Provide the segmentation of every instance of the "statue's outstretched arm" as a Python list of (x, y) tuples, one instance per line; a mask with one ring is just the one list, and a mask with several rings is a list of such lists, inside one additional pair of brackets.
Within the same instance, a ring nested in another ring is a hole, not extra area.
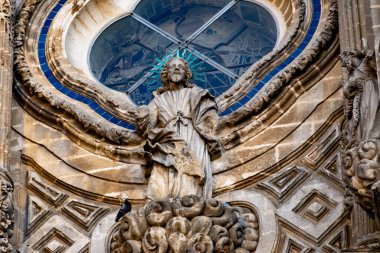
[(132, 113), (135, 119), (136, 126), (138, 134), (144, 137), (148, 135), (149, 131), (156, 126), (157, 122), (157, 108), (153, 105), (155, 104), (151, 104), (148, 106), (141, 106), (136, 108)]

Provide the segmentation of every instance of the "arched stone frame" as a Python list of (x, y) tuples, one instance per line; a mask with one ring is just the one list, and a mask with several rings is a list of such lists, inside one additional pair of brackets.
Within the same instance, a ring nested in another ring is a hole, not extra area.
[[(42, 26), (44, 17), (48, 14), (40, 15), (42, 10), (55, 8), (55, 1), (31, 2), (27, 1), (20, 13), (16, 34), (16, 75), (19, 81), (15, 86), (16, 97), (29, 113), (46, 123), (64, 132), (71, 140), (92, 152), (109, 157), (118, 161), (144, 164), (143, 153), (139, 145), (141, 141), (135, 133), (124, 126), (118, 126), (101, 117), (87, 105), (63, 94), (51, 85), (38, 64), (38, 39), (40, 35), (40, 29), (28, 29), (27, 24), (32, 21), (31, 26)], [(319, 24), (314, 24), (316, 32), (303, 52), (298, 52), (299, 56), (287, 66), (277, 75), (252, 99), (236, 111), (222, 118), (221, 133), (226, 149), (228, 150), (256, 135), (273, 122), (304, 92), (323, 77), (336, 62), (335, 53), (337, 42), (334, 32), (336, 28), (337, 18), (337, 7), (335, 1), (325, 2)], [(53, 29), (46, 31), (46, 65), (51, 69), (52, 73), (67, 90), (71, 89), (87, 96), (95, 101), (110, 115), (129, 121), (133, 121), (127, 111), (132, 105), (125, 95), (108, 89), (88, 78), (86, 74), (71, 64), (64, 47), (64, 40), (70, 23), (90, 2), (82, 2), (81, 6), (76, 2), (64, 4), (62, 0), (59, 4), (62, 9), (57, 14), (57, 19), (51, 20)], [(289, 27), (284, 40), (274, 51), (252, 66), (242, 78), (234, 86), (218, 99), (221, 106), (234, 94), (244, 94), (260, 75), (276, 66), (292, 49), (305, 35), (299, 28), (309, 25), (311, 21), (310, 17), (312, 8), (311, 2), (297, 1), (289, 1), (284, 9)], [(117, 10), (118, 2), (114, 2), (113, 8)], [(216, 185), (217, 192), (224, 187)], [(286, 11), (294, 7), (294, 11)], [(246, 124), (248, 119), (250, 123)]]
[[(47, 36), (47, 49), (46, 53), (47, 63), (52, 69), (53, 73), (62, 84), (81, 94), (85, 94), (96, 102), (107, 111), (121, 119), (130, 122), (134, 122), (128, 115), (128, 110), (133, 104), (125, 95), (108, 89), (91, 79), (88, 74), (88, 70), (84, 69), (85, 73), (70, 62), (73, 57), (62, 49), (66, 46), (71, 49), (70, 43), (64, 40), (71, 30), (69, 24), (77, 22), (74, 15), (68, 10), (62, 9), (53, 21), (52, 29)], [(231, 114), (224, 117), (223, 124), (229, 133), (234, 132), (227, 140), (236, 134), (236, 128), (232, 128), (230, 124), (238, 126), (240, 122), (251, 115), (259, 114), (271, 101), (270, 97), (274, 97), (291, 76), (307, 65), (309, 61), (313, 60), (321, 50), (320, 46), (326, 45), (333, 32), (334, 17), (336, 10), (330, 9), (330, 14), (326, 13), (323, 15), (331, 15), (325, 21), (325, 26), (318, 25), (321, 39), (316, 34), (313, 38), (317, 41), (299, 56), (294, 63), (274, 78), (251, 101)], [(301, 25), (309, 25), (302, 23), (306, 15), (311, 15), (307, 10), (311, 8), (301, 1), (295, 1), (285, 9), (288, 14), (290, 6), (296, 8), (290, 22), (290, 15), (287, 19), (288, 23), (292, 25), (287, 31), (285, 39), (274, 51), (252, 66), (240, 80), (228, 91), (218, 98), (219, 104), (222, 109), (233, 102), (233, 98), (245, 95), (260, 76), (263, 69), (269, 69), (277, 63), (271, 63), (275, 57), (277, 62), (281, 60), (281, 55), (288, 55), (287, 50), (293, 50), (287, 47), (291, 44), (295, 45), (303, 34), (298, 32)], [(49, 100), (50, 104), (57, 105), (74, 114), (78, 121), (114, 142), (129, 143), (138, 142), (130, 131), (127, 132), (123, 129), (113, 128), (116, 134), (106, 134), (107, 124), (97, 124), (86, 118), (85, 113), (78, 108), (74, 108), (67, 102), (58, 102), (50, 95), (42, 92), (47, 90), (55, 92), (48, 87), (48, 81), (36, 72), (31, 72), (31, 76), (21, 75), (25, 80), (33, 76), (41, 85), (32, 84), (31, 90), (38, 91), (39, 96)], [(31, 53), (21, 58), (20, 64), (29, 60), (33, 62), (38, 61)], [(35, 31), (28, 35), (29, 40), (38, 41), (39, 32)], [(30, 44), (28, 51), (36, 51), (36, 45)], [(19, 44), (23, 43), (22, 34), (19, 34)], [(61, 8), (71, 9), (71, 5), (65, 5)], [(296, 91), (300, 89), (297, 84), (293, 84)], [(22, 53), (25, 49), (21, 47), (17, 47), (23, 50), (17, 51)], [(28, 67), (28, 64), (23, 64), (23, 67)], [(42, 15), (39, 20), (34, 21), (41, 22)], [(47, 6), (52, 3), (43, 3)], [(20, 23), (24, 22), (21, 16)], [(86, 3), (83, 8), (91, 3)], [(69, 26), (67, 31), (64, 26)], [(57, 23), (62, 25), (53, 25)]]
[[(37, 89), (33, 88), (29, 91), (28, 83), (23, 78), (18, 78), (19, 83), (15, 87), (15, 95), (21, 105), (25, 106), (25, 110), (37, 119), (61, 131), (74, 142), (92, 152), (109, 157), (118, 161), (144, 163), (139, 145), (139, 140), (135, 140), (137, 145), (128, 142), (134, 136), (131, 131), (120, 128), (115, 128), (106, 121), (99, 120), (98, 115), (79, 103), (70, 100), (74, 106), (65, 106), (66, 100), (52, 89), (49, 90), (50, 94), (43, 90), (45, 87), (34, 84)], [(318, 35), (313, 36), (313, 41), (320, 45), (318, 54), (314, 56), (310, 50), (311, 43), (304, 53), (308, 53), (306, 59), (312, 62), (303, 69), (295, 69), (295, 73), (287, 72), (290, 76), (291, 83), (271, 98), (265, 97), (265, 101), (268, 105), (255, 112), (248, 108), (245, 116), (236, 122), (227, 117), (221, 130), (225, 140), (229, 160), (238, 154), (240, 144), (248, 142), (261, 133), (286, 111), (302, 94), (306, 93), (336, 65), (336, 59), (337, 39), (331, 33), (336, 28), (323, 30), (321, 29), (332, 25), (336, 15), (335, 2), (323, 1), (323, 16), (327, 19), (322, 19), (319, 25), (319, 35), (323, 34), (323, 38), (327, 38), (331, 35), (331, 41), (316, 40)], [(270, 174), (274, 174), (289, 163), (288, 159), (282, 164), (276, 164), (268, 170), (262, 171), (256, 171), (263, 164), (254, 164), (245, 160), (237, 161), (237, 159), (232, 162), (232, 167), (225, 171), (219, 170), (215, 174), (217, 181), (215, 195), (226, 194), (234, 190), (249, 187)], [(28, 157), (24, 157), (26, 162), (46, 179), (60, 187), (93, 201), (97, 200), (107, 204), (117, 204), (118, 200), (112, 196), (102, 199), (100, 195), (95, 195), (85, 191), (81, 192), (71, 185), (62, 183), (54, 174), (46, 175), (44, 166), (38, 167)], [(339, 110), (329, 117), (320, 129), (310, 137), (300, 149), (296, 151), (297, 155), (311, 148), (322, 135), (342, 114)], [(43, 80), (43, 73), (38, 70), (38, 64), (33, 56), (37, 40), (30, 38), (26, 47), (22, 46), (26, 53), (27, 65), (21, 65), (21, 70), (25, 71), (25, 66), (37, 69), (34, 73), (38, 73), (38, 81)], [(64, 74), (64, 79), (73, 74), (74, 78), (69, 80), (82, 81), (80, 73), (70, 72)], [(243, 175), (239, 175), (229, 181), (223, 179), (234, 174), (238, 174), (243, 170), (247, 172)], [(65, 62), (55, 59), (52, 51), (51, 60), (66, 67)], [(133, 199), (134, 203), (143, 204), (143, 199)], [(36, 29), (42, 24), (41, 20), (36, 23), (32, 23)], [(51, 6), (54, 1), (47, 1), (44, 6)], [(108, 131), (111, 129), (117, 129), (118, 134)], [(246, 162), (245, 169), (237, 168)], [(144, 187), (141, 185), (136, 185), (137, 190)], [(17, 75), (27, 73), (19, 71)], [(311, 6), (306, 4), (305, 9)], [(252, 67), (260, 69), (257, 65)], [(81, 108), (83, 112), (77, 113)], [(48, 7), (38, 7), (43, 9)]]

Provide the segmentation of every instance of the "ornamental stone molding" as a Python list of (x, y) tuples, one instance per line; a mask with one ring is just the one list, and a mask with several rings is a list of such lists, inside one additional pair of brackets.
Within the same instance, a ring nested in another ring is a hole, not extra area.
[(13, 248), (10, 242), (11, 237), (13, 236), (14, 220), (14, 209), (13, 196), (14, 186), (12, 181), (8, 174), (1, 172), (0, 175), (0, 188), (1, 186), (0, 193), (0, 251), (5, 253), (12, 252)]
[(12, 252), (12, 246), (9, 239), (13, 236), (14, 214), (14, 201), (13, 196), (14, 186), (13, 181), (9, 174), (10, 169), (10, 152), (11, 140), (10, 136), (11, 128), (11, 104), (13, 75), (12, 71), (13, 65), (13, 34), (15, 0), (2, 0), (0, 3), (0, 65), (0, 110), (0, 252)]
[[(19, 81), (15, 88), (18, 99), (24, 101), (32, 114), (51, 125), (68, 132), (71, 139), (77, 142), (81, 141), (87, 144), (87, 148), (117, 159), (129, 159), (124, 157), (142, 155), (136, 145), (142, 142), (135, 133), (124, 127), (119, 127), (96, 115), (93, 111), (84, 105), (59, 94), (40, 73), (41, 69), (31, 63), (36, 62), (36, 45), (31, 41), (38, 41), (39, 31), (29, 29), (25, 26), (30, 22), (35, 23), (42, 22), (44, 15), (35, 15), (32, 19), (32, 14), (49, 7), (53, 3), (42, 3), (43, 7), (37, 8), (38, 1), (26, 1), (19, 15), (16, 33), (16, 75)], [(226, 148), (230, 148), (249, 137), (253, 133), (260, 130), (257, 126), (250, 124), (238, 123), (254, 117), (256, 121), (267, 124), (279, 116), (278, 108), (288, 108), (292, 101), (307, 88), (305, 83), (311, 84), (318, 80), (318, 72), (324, 65), (333, 63), (329, 57), (334, 57), (336, 46), (337, 6), (336, 1), (329, 1), (328, 11), (322, 13), (324, 18), (318, 26), (313, 23), (312, 27), (316, 29), (315, 36), (303, 52), (298, 52), (299, 56), (280, 73), (274, 77), (256, 97), (235, 112), (223, 117), (221, 124), (224, 134), (223, 139), (226, 144)], [(71, 43), (68, 36), (72, 33), (70, 24), (76, 22), (92, 4), (90, 0), (75, 7), (72, 12), (73, 4), (61, 5), (60, 10), (52, 21), (51, 28), (46, 36), (46, 56), (47, 64), (55, 77), (63, 86), (89, 98), (94, 101), (107, 112), (133, 125), (134, 121), (129, 112), (134, 105), (126, 95), (106, 89), (92, 79), (83, 71), (75, 67), (79, 64), (73, 62), (73, 57), (67, 58), (65, 45)], [(302, 1), (290, 1), (280, 8), (289, 10), (281, 14), (286, 21), (282, 26), (284, 33), (281, 43), (277, 45), (274, 51), (253, 66), (237, 82), (230, 90), (216, 99), (222, 111), (230, 103), (246, 94), (264, 75), (266, 70), (275, 68), (283, 58), (282, 57), (293, 52), (295, 45), (300, 44), (304, 34), (299, 32), (305, 27), (310, 26), (310, 20), (303, 17), (312, 15), (312, 6)], [(36, 115), (43, 100), (52, 106), (50, 111), (44, 110)], [(109, 3), (108, 8), (119, 9), (117, 13), (132, 7), (128, 6), (118, 8), (118, 3)], [(63, 115), (58, 113), (66, 112), (73, 117), (78, 124), (74, 123)], [(99, 137), (104, 141), (97, 143), (92, 139)], [(322, 61), (316, 59), (325, 54)], [(27, 99), (29, 94), (33, 94), (32, 99)], [(87, 135), (92, 133), (96, 134), (92, 138)], [(52, 120), (61, 115), (60, 120)], [(85, 135), (77, 133), (87, 131)], [(296, 76), (303, 77), (296, 81)], [(259, 114), (265, 109), (265, 114)], [(101, 4), (99, 8), (106, 8)]]
[[(12, 156), (12, 175), (16, 177), (15, 190), (17, 195), (16, 214), (24, 223), (16, 223), (13, 249), (23, 252), (170, 252), (255, 252), (259, 253), (342, 252), (346, 249), (358, 250), (371, 244), (376, 238), (376, 220), (367, 220), (366, 212), (376, 215), (380, 214), (377, 168), (379, 142), (375, 132), (377, 121), (362, 120), (369, 117), (362, 101), (368, 92), (363, 87), (372, 86), (377, 76), (373, 74), (373, 55), (370, 50), (349, 51), (338, 58), (339, 38), (340, 2), (336, 0), (232, 0), (228, 3), (249, 2), (260, 5), (276, 19), (278, 31), (274, 49), (254, 64), (219, 96), (212, 98), (206, 88), (201, 89), (181, 79), (181, 89), (173, 88), (175, 72), (170, 78), (169, 87), (159, 88), (153, 105), (137, 106), (131, 95), (113, 90), (100, 83), (93, 74), (89, 62), (90, 49), (102, 32), (118, 20), (133, 14), (140, 0), (25, 0), (18, 12), (14, 43), (15, 49), (11, 136)], [(118, 223), (114, 221), (120, 207), (119, 195), (127, 194), (133, 209)], [(179, 102), (157, 104), (167, 95), (179, 96)], [(342, 84), (342, 66), (353, 66)], [(369, 237), (367, 227), (373, 228)], [(339, 153), (340, 143), (344, 149)], [(11, 235), (11, 223), (8, 230)]]
[[(339, 6), (339, 11), (341, 18), (339, 19), (340, 31), (341, 59), (344, 72), (343, 76), (344, 114), (345, 118), (342, 124), (342, 136), (341, 145), (342, 159), (341, 163), (344, 181), (346, 186), (346, 208), (350, 211), (352, 223), (352, 245), (345, 251), (350, 252), (375, 252), (380, 251), (380, 237), (379, 232), (380, 228), (378, 206), (378, 186), (379, 178), (378, 153), (378, 143), (380, 136), (378, 132), (379, 93), (378, 88), (379, 58), (378, 35), (378, 1), (361, 2), (349, 1), (340, 1)], [(353, 20), (357, 20), (362, 28), (358, 29), (350, 24)], [(350, 10), (357, 9), (363, 11), (353, 14)], [(369, 19), (364, 18), (363, 13), (371, 14)]]
[[(343, 83), (343, 92), (345, 100), (344, 116), (341, 145), (342, 149), (342, 165), (344, 173), (344, 178), (347, 186), (346, 193), (346, 206), (351, 211), (353, 221), (355, 246), (359, 248), (379, 249), (380, 238), (378, 232), (379, 228), (376, 224), (380, 217), (378, 215), (378, 204), (379, 200), (377, 195), (380, 178), (379, 147), (379, 140), (380, 136), (376, 124), (378, 122), (379, 100), (378, 84), (376, 70), (376, 65), (374, 52), (368, 49), (367, 41), (363, 41), (364, 49), (355, 49), (343, 52), (341, 56), (342, 65), (345, 69), (345, 79)], [(364, 230), (358, 227), (364, 227)]]

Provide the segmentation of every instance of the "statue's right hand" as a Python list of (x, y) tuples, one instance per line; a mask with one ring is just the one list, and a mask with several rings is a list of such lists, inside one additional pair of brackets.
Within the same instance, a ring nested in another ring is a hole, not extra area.
[(144, 118), (149, 114), (149, 110), (147, 106), (144, 105), (144, 106), (137, 107), (133, 108), (129, 111), (130, 115), (135, 118)]
[(138, 107), (135, 107), (131, 109), (127, 112), (130, 114), (130, 115), (135, 117), (138, 113)]
[(143, 105), (144, 106), (140, 106), (138, 109), (137, 119), (138, 118), (146, 118), (148, 116), (149, 112), (149, 108), (147, 106)]

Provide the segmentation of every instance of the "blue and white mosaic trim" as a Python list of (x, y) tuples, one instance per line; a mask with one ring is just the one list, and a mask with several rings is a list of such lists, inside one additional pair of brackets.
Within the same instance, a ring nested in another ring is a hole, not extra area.
[[(56, 79), (52, 71), (48, 65), (45, 51), (47, 35), (53, 20), (62, 7), (68, 0), (59, 0), (55, 7), (51, 10), (46, 19), (40, 33), (38, 41), (38, 55), (40, 66), (46, 77), (53, 86), (62, 93), (73, 99), (86, 104), (93, 110), (105, 119), (117, 125), (131, 130), (135, 130), (135, 126), (132, 124), (113, 115), (106, 111), (91, 99), (75, 92), (66, 87)], [(313, 17), (311, 24), (303, 41), (298, 47), (287, 59), (274, 69), (263, 77), (261, 81), (248, 93), (238, 102), (234, 104), (223, 112), (222, 115), (227, 115), (235, 111), (241, 107), (255, 96), (271, 79), (289, 65), (293, 60), (297, 58), (308, 45), (316, 31), (320, 20), (321, 12), (321, 7), (320, 0), (313, 0)]]

